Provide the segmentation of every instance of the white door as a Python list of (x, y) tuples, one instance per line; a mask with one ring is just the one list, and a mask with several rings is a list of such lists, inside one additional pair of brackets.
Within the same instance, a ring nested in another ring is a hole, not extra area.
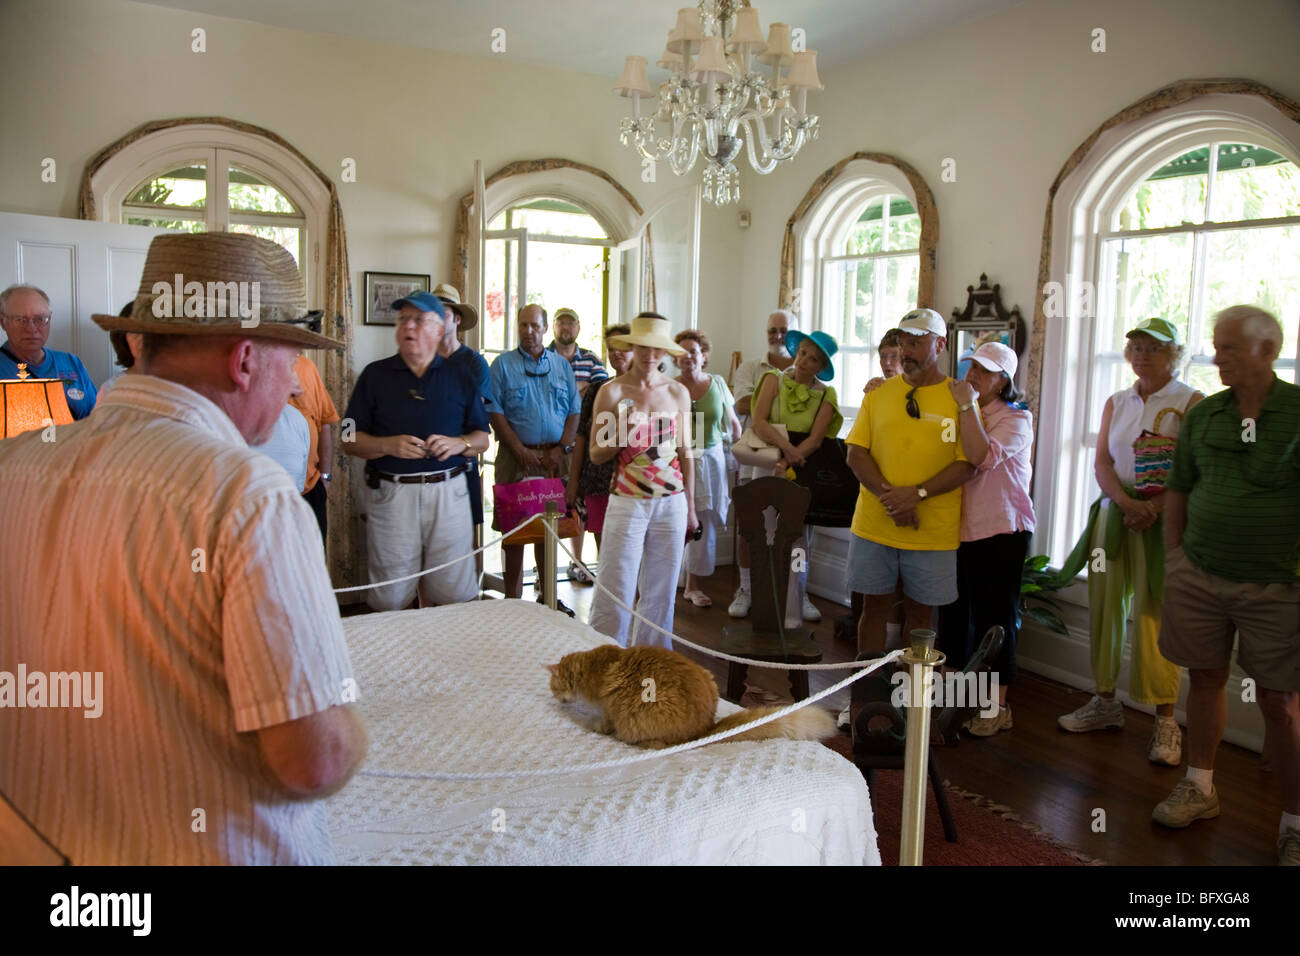
[(611, 250), (610, 322), (627, 322), (640, 311), (650, 308), (650, 288), (654, 291), (654, 310), (667, 317), (675, 330), (697, 328), (698, 252), (701, 188), (698, 184), (679, 189), (661, 198), (638, 220), (632, 236)]
[(116, 371), (108, 335), (91, 320), (91, 314), (115, 314), (136, 296), (148, 247), (154, 236), (171, 231), (167, 229), (0, 212), (0, 289), (19, 282), (39, 286), (50, 297), (52, 317), (48, 347), (78, 354), (98, 387)]

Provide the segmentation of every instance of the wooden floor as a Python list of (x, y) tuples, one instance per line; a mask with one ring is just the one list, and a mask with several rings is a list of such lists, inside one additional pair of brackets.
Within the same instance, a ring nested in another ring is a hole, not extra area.
[[(1006, 805), (1068, 845), (1112, 865), (1275, 865), (1275, 842), (1282, 801), (1275, 778), (1261, 768), (1258, 755), (1227, 743), (1219, 750), (1215, 778), (1222, 805), (1220, 818), (1197, 822), (1184, 831), (1170, 831), (1151, 822), (1150, 812), (1181, 777), (1186, 769), (1156, 766), (1145, 759), (1154, 718), (1126, 708), (1124, 729), (1074, 735), (1057, 729), (1056, 718), (1087, 701), (1088, 694), (1023, 672), (1008, 694), (1015, 728), (988, 740), (965, 736), (959, 745), (938, 750), (939, 766), (952, 784)], [(730, 619), (725, 612), (735, 586), (735, 569), (725, 566), (704, 587), (715, 604), (702, 610), (678, 597), (675, 632), (689, 640), (719, 631)], [(831, 620), (845, 609), (814, 597), (824, 616), (814, 633), (827, 661), (852, 660), (857, 647), (833, 640)], [(594, 590), (560, 581), (558, 598), (587, 620)], [(720, 688), (726, 688), (725, 663), (682, 649), (715, 673)], [(813, 693), (843, 678), (844, 672), (812, 672), (809, 682)], [(825, 699), (835, 713), (847, 704), (847, 689)], [(525, 598), (535, 593), (525, 587)]]

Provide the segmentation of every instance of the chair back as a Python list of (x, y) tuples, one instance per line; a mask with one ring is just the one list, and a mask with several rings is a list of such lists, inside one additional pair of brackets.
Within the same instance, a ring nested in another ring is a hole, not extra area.
[[(811, 491), (789, 481), (774, 477), (761, 477), (738, 487), (733, 494), (739, 536), (744, 538), (749, 547), (751, 568), (752, 604), (750, 619), (755, 633), (776, 633), (789, 578), (793, 543), (803, 539), (804, 520), (811, 498)], [(776, 511), (777, 517), (773, 541), (769, 546), (764, 512), (770, 507)]]

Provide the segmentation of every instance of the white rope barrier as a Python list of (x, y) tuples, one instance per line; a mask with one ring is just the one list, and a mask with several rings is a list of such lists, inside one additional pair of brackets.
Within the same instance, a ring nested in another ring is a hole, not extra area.
[(758, 660), (736, 656), (692, 642), (647, 619), (617, 597), (607, 588), (601, 585), (596, 575), (577, 558), (557, 536), (558, 545), (592, 580), (594, 584), (619, 606), (630, 613), (635, 618), (665, 635), (676, 643), (680, 643), (697, 651), (726, 661), (781, 670), (804, 670), (809, 671), (854, 669), (866, 666), (867, 662), (853, 661), (834, 663), (796, 664)]
[(334, 589), (334, 593), (338, 594), (375, 589), (415, 579), (434, 572), (442, 570), (460, 561), (474, 556), (497, 544), (530, 524), (541, 516), (533, 516), (523, 521), (515, 527), (477, 549), (473, 550), (462, 556), (434, 567), (391, 580), (356, 586)]
[(472, 773), (444, 773), (359, 770), (358, 775), (389, 779), (401, 779), (443, 781), (465, 781), (553, 777), (619, 767), (682, 753), (718, 742), (779, 719), (816, 702), (834, 693), (901, 656), (903, 650), (895, 650), (873, 661), (837, 683), (803, 700), (785, 706), (773, 713), (736, 727), (668, 748), (644, 751), (619, 758), (583, 765), (531, 770)]

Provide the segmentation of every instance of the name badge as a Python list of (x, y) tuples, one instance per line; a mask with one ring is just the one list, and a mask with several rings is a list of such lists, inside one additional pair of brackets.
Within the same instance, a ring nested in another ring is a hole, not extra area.
[(85, 398), (85, 394), (83, 390), (74, 387), (66, 390), (67, 397), (71, 400), (78, 401)]

